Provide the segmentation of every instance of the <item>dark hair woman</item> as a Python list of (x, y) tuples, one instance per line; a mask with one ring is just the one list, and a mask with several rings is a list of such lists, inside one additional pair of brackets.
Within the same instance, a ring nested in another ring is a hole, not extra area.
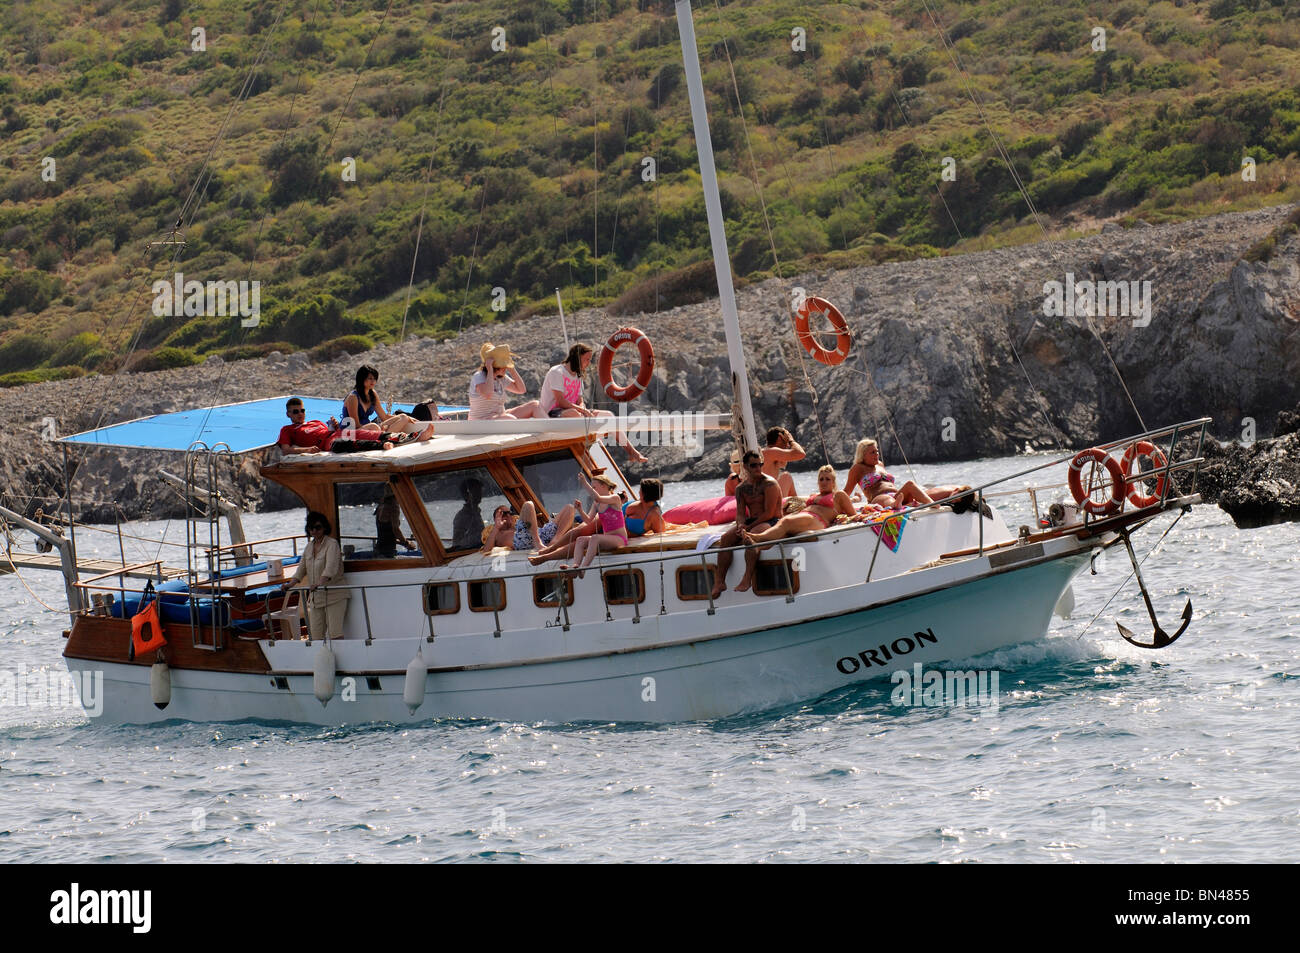
[(372, 416), (381, 424), (386, 432), (419, 434), (418, 441), (430, 440), (434, 435), (434, 423), (421, 421), (402, 413), (392, 414), (385, 411), (383, 403), (375, 389), (379, 374), (377, 369), (369, 365), (362, 365), (356, 372), (355, 387), (344, 401), (342, 415), (344, 428), (358, 428), (370, 422)]
[(309, 631), (312, 638), (343, 638), (343, 625), (349, 594), (347, 590), (340, 588), (344, 582), (343, 560), (339, 543), (331, 534), (332, 530), (329, 518), (324, 513), (309, 511), (306, 518), (305, 527), (309, 541), (303, 552), (294, 575), (283, 584), (283, 588), (298, 588), (305, 591)]

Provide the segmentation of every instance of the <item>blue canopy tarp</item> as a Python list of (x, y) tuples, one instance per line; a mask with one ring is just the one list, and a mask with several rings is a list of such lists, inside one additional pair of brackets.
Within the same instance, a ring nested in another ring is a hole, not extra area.
[[(276, 442), (281, 427), (290, 423), (285, 414), (285, 404), (291, 394), (259, 400), (155, 415), (104, 427), (61, 438), (61, 442), (89, 446), (149, 449), (183, 452), (199, 441), (211, 448), (224, 442), (235, 453), (249, 452), (270, 446)], [(342, 400), (302, 397), (307, 412), (305, 419), (326, 421), (341, 414)], [(439, 407), (443, 413), (457, 413), (467, 411), (465, 407)], [(393, 412), (410, 412), (410, 405), (393, 404)]]

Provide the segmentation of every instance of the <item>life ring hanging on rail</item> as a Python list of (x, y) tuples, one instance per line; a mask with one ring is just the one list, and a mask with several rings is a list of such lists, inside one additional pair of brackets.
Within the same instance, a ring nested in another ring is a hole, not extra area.
[[(1119, 463), (1105, 451), (1098, 448), (1089, 448), (1078, 453), (1071, 461), (1068, 474), (1069, 489), (1076, 503), (1080, 504), (1091, 515), (1100, 517), (1114, 514), (1123, 507), (1125, 480)], [(1110, 476), (1111, 484), (1111, 497), (1103, 502), (1094, 501), (1082, 485), (1081, 471), (1089, 461), (1102, 464)]]
[[(631, 401), (642, 394), (649, 385), (654, 372), (654, 349), (647, 335), (635, 327), (626, 327), (618, 330), (611, 335), (601, 353), (598, 366), (598, 379), (607, 395), (614, 401), (623, 402)], [(639, 368), (633, 383), (622, 386), (614, 384), (612, 374), (614, 353), (624, 343), (635, 343), (639, 356)]]
[[(817, 361), (829, 366), (839, 365), (847, 358), (852, 342), (851, 336), (846, 320), (836, 306), (826, 299), (814, 296), (805, 298), (803, 304), (797, 309), (794, 321), (797, 338), (802, 347)], [(813, 313), (826, 314), (838, 339), (835, 350), (828, 350), (821, 345), (809, 330), (809, 320)]]
[(1147, 478), (1143, 472), (1134, 473), (1132, 467), (1139, 457), (1146, 456), (1151, 460), (1154, 470), (1163, 469), (1166, 465), (1166, 459), (1163, 453), (1151, 443), (1145, 440), (1136, 442), (1128, 448), (1121, 459), (1120, 465), (1127, 487), (1127, 497), (1134, 506), (1141, 508), (1156, 504), (1163, 498), (1167, 481), (1165, 473), (1155, 476), (1156, 486), (1152, 495), (1143, 494), (1140, 489), (1141, 480), (1130, 482), (1130, 476), (1141, 476)]

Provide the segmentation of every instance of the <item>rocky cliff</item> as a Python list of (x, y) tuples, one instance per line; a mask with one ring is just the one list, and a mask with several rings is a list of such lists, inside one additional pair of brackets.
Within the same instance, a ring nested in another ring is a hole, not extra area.
[[(1265, 436), (1277, 413), (1300, 402), (1300, 235), (1286, 225), (1294, 207), (1222, 215), (1172, 226), (1109, 227), (1092, 237), (763, 282), (738, 291), (758, 427), (786, 424), (809, 451), (809, 463), (847, 466), (856, 440), (870, 434), (880, 438), (885, 459), (946, 460), (1090, 443), (1193, 417), (1210, 415), (1220, 437)], [(376, 364), (384, 397), (462, 402), (482, 341), (508, 342), (533, 393), (565, 348), (556, 317), (534, 318), (473, 327), (448, 342), (419, 338), (316, 366), (303, 353), (150, 373), (47, 382), (4, 392), (16, 420), (0, 434), (0, 500), (28, 514), (41, 504), (49, 511), (63, 492), (61, 447), (40, 439), (47, 416), (60, 435), (153, 413), (288, 393), (342, 397), (359, 363)], [(658, 358), (654, 381), (633, 409), (724, 411), (730, 409), (727, 362), (715, 301), (618, 319), (593, 310), (567, 316), (570, 336), (597, 344), (623, 323), (639, 326), (654, 339)], [(74, 507), (82, 519), (176, 516), (179, 498), (156, 477), (158, 467), (180, 468), (179, 459), (136, 451), (119, 454), (72, 451)], [(839, 305), (854, 334), (853, 350), (845, 364), (831, 368), (812, 362), (795, 343), (786, 303), (796, 286)], [(629, 473), (674, 478), (719, 476), (730, 445), (714, 437), (702, 457), (688, 458), (680, 448), (652, 448), (650, 466)], [(252, 507), (288, 505), (283, 493), (266, 492), (255, 472), (260, 459), (248, 459), (231, 475)], [(1243, 257), (1274, 234), (1272, 257), (1252, 263)], [(1053, 301), (1052, 281), (1067, 288)], [(284, 422), (267, 420), (268, 437)]]

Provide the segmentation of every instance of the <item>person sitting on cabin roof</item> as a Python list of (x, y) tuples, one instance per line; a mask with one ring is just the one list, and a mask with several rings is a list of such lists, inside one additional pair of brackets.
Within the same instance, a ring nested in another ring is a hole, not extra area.
[(413, 435), (384, 433), (379, 425), (373, 424), (352, 431), (353, 439), (342, 439), (346, 433), (338, 427), (338, 421), (332, 417), (328, 423), (317, 420), (305, 421), (305, 408), (300, 398), (292, 397), (286, 403), (286, 414), (292, 423), (281, 428), (277, 443), (283, 454), (313, 454), (325, 452), (348, 452), (360, 450), (389, 449), (393, 446), (414, 439)]
[(545, 418), (538, 401), (532, 400), (510, 409), (506, 410), (506, 394), (525, 394), (526, 388), (523, 381), (515, 371), (511, 352), (508, 346), (485, 343), (480, 348), (481, 367), (471, 376), (468, 398), (469, 408), (468, 419), (510, 419)]
[(372, 416), (386, 429), (393, 432), (415, 434), (420, 441), (430, 440), (434, 435), (434, 423), (421, 421), (402, 413), (394, 414), (386, 410), (375, 389), (379, 373), (373, 366), (363, 365), (356, 372), (354, 389), (345, 399), (342, 410), (343, 420), (353, 428), (359, 428), (370, 422)]
[(499, 546), (506, 546), (518, 551), (533, 551), (551, 543), (557, 535), (566, 532), (573, 523), (575, 511), (572, 504), (566, 505), (553, 519), (539, 526), (536, 506), (530, 501), (526, 501), (518, 515), (509, 505), (503, 504), (494, 509), (492, 525), (484, 530), (482, 552), (487, 553)]
[(788, 463), (804, 459), (807, 453), (794, 439), (788, 429), (781, 427), (772, 427), (766, 432), (766, 446), (762, 452), (764, 473), (777, 480), (783, 498), (796, 495), (793, 478), (785, 469)]
[[(582, 397), (583, 379), (592, 359), (593, 350), (589, 345), (577, 343), (571, 346), (564, 361), (550, 368), (543, 381), (540, 399), (540, 413), (552, 418), (571, 417), (613, 417), (610, 411), (589, 409), (584, 406)], [(641, 463), (649, 462), (647, 458), (634, 448), (623, 433), (615, 431), (615, 441), (625, 449), (631, 461)]]

